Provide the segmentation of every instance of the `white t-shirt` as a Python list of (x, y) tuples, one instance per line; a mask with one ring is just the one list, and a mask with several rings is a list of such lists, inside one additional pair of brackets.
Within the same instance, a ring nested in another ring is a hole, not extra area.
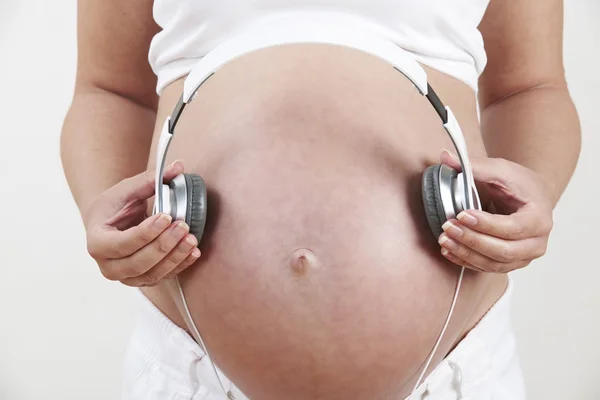
[(396, 44), (409, 52), (421, 63), (463, 81), (476, 91), (478, 78), (485, 66), (487, 59), (481, 35), (478, 27), (490, 0), (304, 0), (300, 1), (280, 0), (155, 0), (153, 11), (155, 20), (162, 29), (152, 40), (149, 52), (149, 62), (158, 78), (157, 91), (159, 95), (166, 85), (190, 72), (198, 60), (227, 39), (248, 32), (258, 25), (288, 20), (300, 21), (315, 18), (330, 20), (332, 24), (342, 24), (372, 31)]

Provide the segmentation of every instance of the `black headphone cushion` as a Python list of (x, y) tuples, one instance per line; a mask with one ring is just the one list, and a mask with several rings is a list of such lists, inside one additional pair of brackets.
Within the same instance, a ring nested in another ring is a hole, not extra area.
[(191, 174), (184, 174), (187, 192), (187, 199), (186, 222), (190, 228), (190, 233), (194, 235), (197, 239), (198, 243), (200, 243), (205, 227), (207, 212), (207, 194), (205, 182), (199, 175)]
[(422, 194), (423, 202), (428, 223), (432, 232), (437, 239), (443, 232), (442, 225), (446, 220), (441, 198), (439, 177), (441, 165), (434, 165), (429, 167), (424, 171), (422, 181)]

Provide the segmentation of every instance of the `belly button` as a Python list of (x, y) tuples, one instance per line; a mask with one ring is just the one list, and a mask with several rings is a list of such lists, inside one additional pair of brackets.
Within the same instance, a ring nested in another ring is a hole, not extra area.
[(305, 248), (301, 248), (296, 250), (291, 253), (290, 257), (289, 262), (293, 275), (297, 277), (303, 277), (307, 275), (311, 269), (316, 269), (319, 265), (318, 261), (314, 253), (310, 250)]

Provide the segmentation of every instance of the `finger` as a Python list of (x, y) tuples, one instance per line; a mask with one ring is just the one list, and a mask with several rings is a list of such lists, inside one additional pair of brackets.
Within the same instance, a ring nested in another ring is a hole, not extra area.
[(545, 242), (544, 238), (532, 237), (519, 240), (507, 240), (485, 234), (472, 230), (461, 224), (456, 220), (450, 220), (443, 224), (442, 228), (449, 237), (473, 250), (497, 261), (505, 263), (530, 259), (541, 257), (545, 251)]
[(522, 268), (529, 264), (529, 261), (515, 261), (507, 263), (499, 262), (479, 253), (472, 249), (450, 238), (444, 232), (440, 237), (439, 242), (441, 246), (448, 250), (451, 254), (460, 259), (485, 272), (504, 273), (517, 269)]
[(451, 252), (444, 248), (441, 249), (441, 254), (450, 261), (455, 264), (462, 267), (479, 272), (486, 272), (478, 267), (476, 267), (469, 263), (452, 254)]
[[(129, 178), (123, 180), (114, 186), (115, 194), (123, 203), (127, 203), (133, 200), (143, 200), (149, 198), (155, 194), (155, 181), (156, 179), (154, 170), (149, 170)], [(184, 171), (183, 165), (180, 161), (176, 161), (164, 169), (164, 178), (163, 182), (168, 182)]]
[(476, 231), (492, 236), (509, 240), (520, 240), (528, 238), (545, 236), (549, 235), (553, 224), (551, 212), (544, 212), (538, 209), (530, 208), (525, 207), (510, 215), (493, 214), (478, 210), (466, 210), (461, 212), (457, 217), (460, 223)]
[(128, 278), (137, 277), (144, 274), (166, 257), (178, 244), (189, 231), (189, 227), (183, 221), (177, 221), (171, 225), (153, 241), (128, 257), (117, 259), (108, 260), (104, 266), (106, 270), (110, 275), (119, 277), (116, 280), (122, 280)]
[(447, 249), (442, 247), (441, 250), (441, 254), (450, 261), (455, 264), (466, 268), (473, 269), (477, 271), (482, 272), (483, 271), (478, 268), (473, 266), (467, 262), (454, 255)]
[(154, 286), (184, 262), (192, 252), (197, 245), (197, 239), (192, 235), (186, 235), (177, 245), (173, 250), (158, 263), (142, 275), (125, 279), (121, 282), (130, 286)]
[(90, 255), (96, 259), (120, 259), (131, 255), (154, 240), (169, 227), (172, 217), (167, 214), (160, 213), (147, 218), (138, 225), (123, 231), (116, 229), (100, 229), (96, 233), (92, 232), (88, 238), (88, 251)]
[(195, 248), (182, 263), (173, 270), (166, 275), (163, 279), (169, 279), (177, 275), (194, 264), (199, 258), (201, 254), (200, 250), (197, 248)]

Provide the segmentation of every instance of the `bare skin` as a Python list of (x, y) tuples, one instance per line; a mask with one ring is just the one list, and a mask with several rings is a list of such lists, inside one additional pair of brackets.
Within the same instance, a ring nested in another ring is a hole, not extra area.
[[(152, 217), (143, 222), (147, 185), (118, 223), (108, 224), (104, 220), (128, 198), (125, 179), (154, 166), (152, 139), (181, 93), (182, 81), (173, 82), (158, 99), (154, 93), (155, 79), (147, 64), (148, 41), (158, 30), (151, 17), (150, 0), (80, 2), (78, 74), (74, 100), (64, 125), (61, 150), (65, 172), (87, 228), (89, 249), (106, 277), (134, 286), (149, 285), (143, 292), (178, 325), (185, 327), (175, 297), (162, 277), (193, 265), (180, 275), (196, 322), (221, 369), (251, 398), (370, 398), (396, 398), (407, 394), (438, 334), (448, 310), (460, 264), (490, 271), (475, 250), (443, 257), (425, 223), (419, 192), (420, 175), (427, 165), (437, 163), (440, 148), (452, 148), (432, 109), (405, 79), (379, 61), (350, 50), (308, 46), (290, 46), (253, 53), (226, 66), (205, 85), (183, 116), (168, 157), (184, 161), (186, 171), (202, 175), (209, 185), (210, 224), (200, 246), (203, 254), (196, 263), (185, 230), (174, 238), (175, 222), (149, 234)], [(429, 80), (460, 121), (472, 155), (501, 157), (518, 163), (536, 173), (548, 188), (547, 201), (554, 206), (572, 174), (579, 150), (579, 124), (564, 81), (562, 65), (562, 4), (556, 0), (541, 5), (515, 1), (492, 1), (481, 26), (490, 63), (480, 80), (481, 127), (477, 122), (475, 94), (464, 84), (428, 68)], [(462, 338), (502, 293), (507, 280), (503, 274), (484, 274), (468, 271), (453, 319), (432, 367)], [(308, 51), (317, 54), (299, 70), (296, 60)], [(159, 255), (148, 265), (134, 261)]]

